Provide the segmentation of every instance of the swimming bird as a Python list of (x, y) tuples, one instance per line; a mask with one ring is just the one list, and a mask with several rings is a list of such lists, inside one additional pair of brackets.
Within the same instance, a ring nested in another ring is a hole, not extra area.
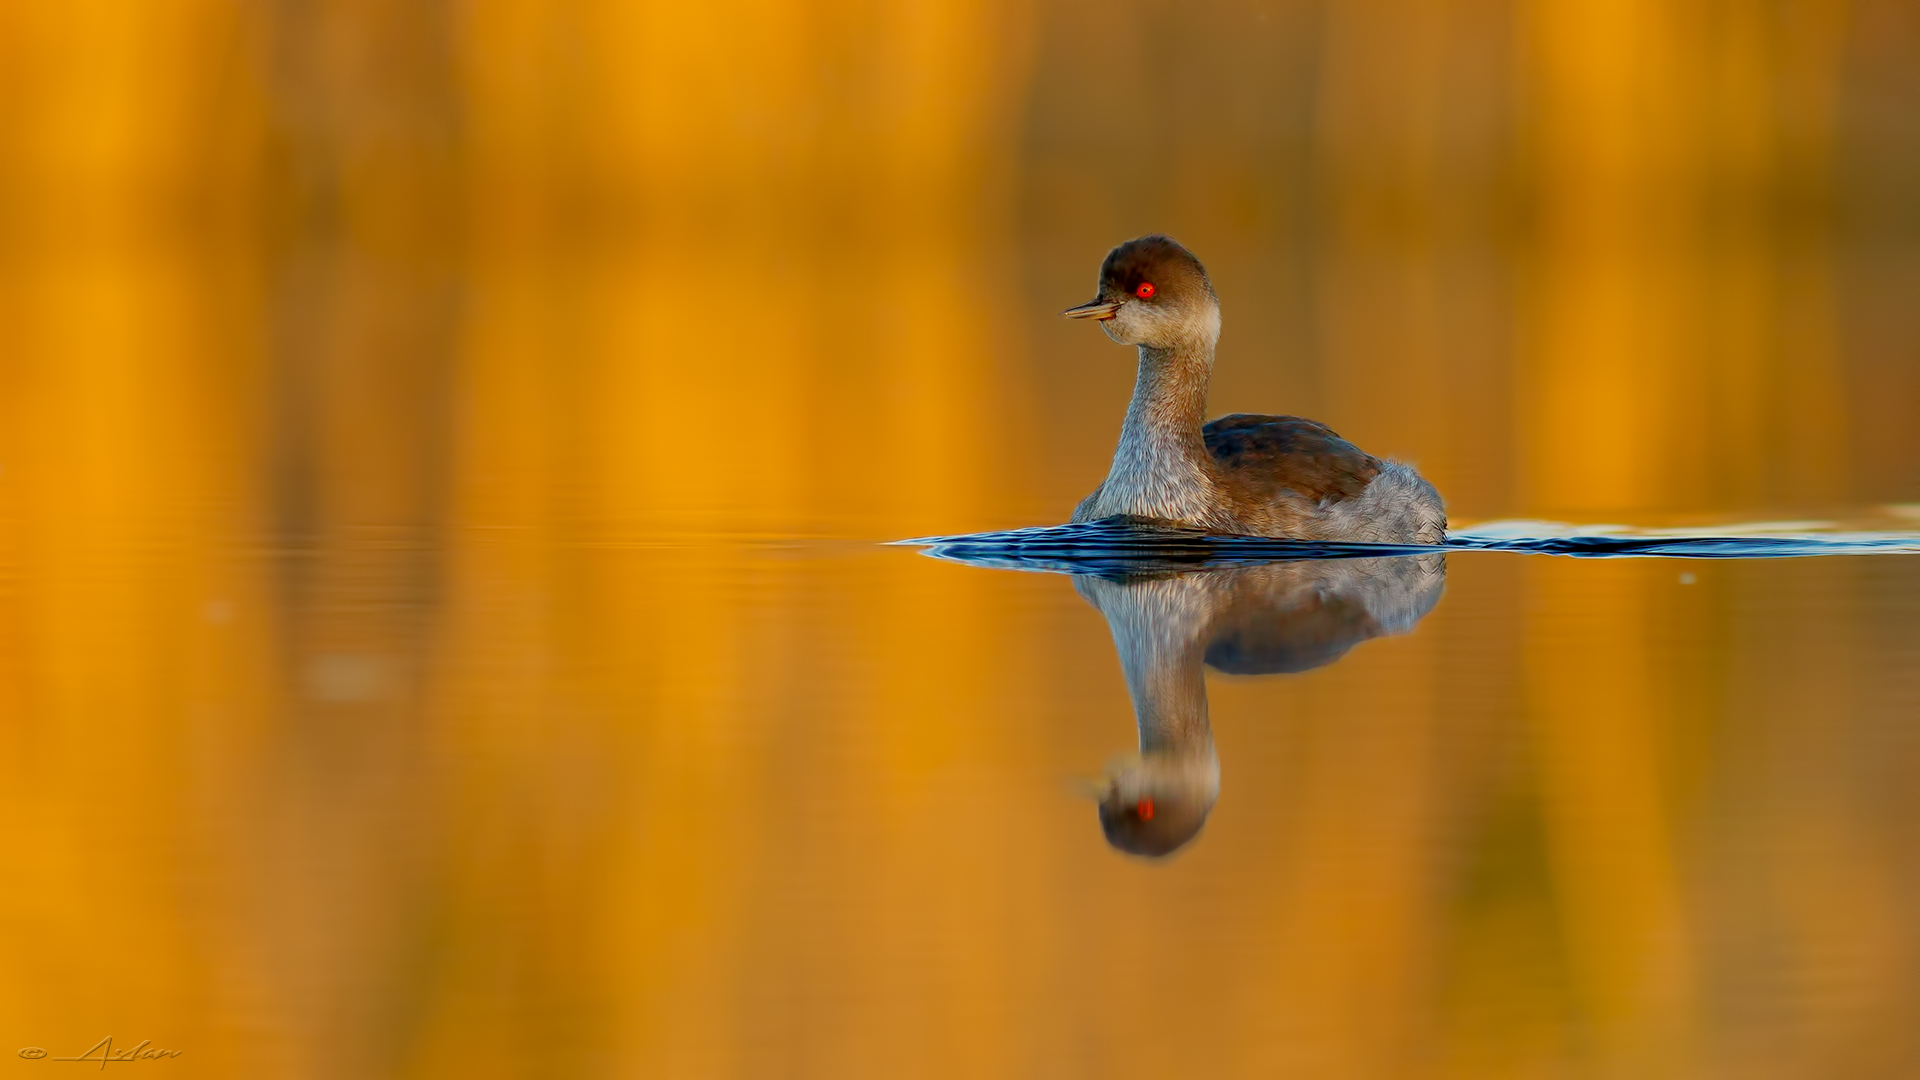
[(1165, 235), (1149, 235), (1120, 244), (1103, 260), (1096, 299), (1063, 312), (1069, 318), (1098, 320), (1112, 341), (1139, 347), (1136, 383), (1107, 478), (1075, 509), (1074, 523), (1116, 518), (1191, 525), (1215, 532), (1312, 540), (1438, 545), (1445, 539), (1446, 515), (1439, 493), (1409, 465), (1366, 454), (1321, 423), (1292, 416), (1233, 414), (1202, 424), (1221, 321), (1218, 298), (1202, 263), (1185, 248)]

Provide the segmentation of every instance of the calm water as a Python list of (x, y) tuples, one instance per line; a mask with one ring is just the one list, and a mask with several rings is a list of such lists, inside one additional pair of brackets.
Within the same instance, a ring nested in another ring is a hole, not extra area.
[[(1900, 1076), (1920, 1066), (1911, 1006), (1919, 999), (1920, 555), (1581, 559), (1491, 551), (1076, 576), (982, 568), (861, 541), (591, 533), (566, 537), (498, 527), (423, 537), (370, 531), (330, 549), (107, 550), (72, 575), (5, 579), (16, 608), (14, 663), (35, 657), (10, 734), (8, 947), (45, 990), (5, 1021), (17, 1043), (75, 1055), (105, 1034), (185, 1048), (204, 1076), (296, 1059), (306, 1075), (467, 1074), (435, 1062), (456, 1056), (484, 1075), (1237, 1075)], [(1218, 800), (1195, 839), (1164, 860), (1110, 848), (1090, 791), (1111, 772), (1179, 830), (1183, 780), (1142, 788), (1135, 705), (1163, 722), (1146, 759), (1192, 752), (1200, 708), (1217, 752)], [(428, 556), (453, 569), (435, 586), (416, 573)]]
[[(208, 1079), (1121, 1077), (1909, 1080), (1920, 1067), (1920, 303), (1920, 39), (1911, 2), (1144, 0), (475, 0), (0, 4), (0, 1062), (23, 1076), (63, 1074), (99, 1039), (182, 1052), (126, 1071)], [(893, 540), (1055, 524), (1105, 475), (1134, 369), (1131, 354), (1056, 312), (1085, 299), (1112, 244), (1162, 230), (1205, 260), (1225, 313), (1209, 413), (1288, 412), (1324, 420), (1367, 451), (1414, 461), (1476, 532), (1442, 556), (1185, 542), (1148, 553), (1071, 533), (915, 548)]]

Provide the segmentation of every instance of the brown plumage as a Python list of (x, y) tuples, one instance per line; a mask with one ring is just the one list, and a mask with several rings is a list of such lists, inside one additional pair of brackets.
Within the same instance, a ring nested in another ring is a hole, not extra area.
[(1203, 266), (1190, 252), (1165, 236), (1147, 236), (1118, 246), (1104, 260), (1097, 298), (1065, 313), (1070, 317), (1098, 319), (1112, 340), (1138, 346), (1139, 362), (1135, 388), (1109, 475), (1075, 510), (1073, 521), (1123, 518), (1173, 522), (1229, 533), (1321, 540), (1433, 544), (1443, 541), (1447, 522), (1438, 493), (1409, 466), (1368, 455), (1321, 423), (1296, 417), (1237, 414), (1201, 424), (1220, 324), (1219, 302)]
[(1235, 490), (1236, 501), (1271, 502), (1292, 495), (1315, 502), (1336, 501), (1359, 497), (1382, 470), (1384, 463), (1343, 439), (1322, 423), (1297, 417), (1250, 414), (1232, 414), (1211, 421), (1202, 427), (1203, 440), (1219, 469), (1221, 481)]

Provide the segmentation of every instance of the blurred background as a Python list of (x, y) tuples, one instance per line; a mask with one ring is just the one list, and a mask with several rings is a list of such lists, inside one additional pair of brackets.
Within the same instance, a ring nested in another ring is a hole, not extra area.
[[(1712, 570), (1680, 601), (1670, 566), (1470, 563), (1424, 637), (1377, 644), (1297, 692), (1353, 725), (1269, 729), (1266, 762), (1323, 799), (1246, 841), (1308, 862), (1252, 864), (1223, 821), (1175, 877), (1109, 857), (1058, 777), (1126, 743), (1127, 711), (1101, 623), (1058, 581), (986, 575), (861, 546), (902, 536), (1056, 522), (1103, 476), (1132, 379), (1131, 355), (1056, 312), (1089, 296), (1106, 249), (1142, 232), (1170, 232), (1208, 263), (1227, 320), (1211, 411), (1297, 412), (1423, 468), (1460, 522), (1514, 516), (1649, 523), (1920, 512), (1920, 9), (1898, 0), (1210, 0), (1177, 5), (1083, 0), (0, 2), (0, 752), (14, 776), (0, 793), (0, 1037), (74, 1054), (106, 1034), (188, 1049), (181, 1076), (971, 1075), (1310, 1068), (1314, 1075), (1909, 1076), (1920, 1048), (1895, 1022), (1918, 1002), (1913, 837), (1916, 575), (1852, 563)], [(1205, 941), (1130, 959), (1162, 896)], [(1296, 750), (1362, 738), (1311, 771)], [(1776, 734), (1756, 751), (1733, 720)]]

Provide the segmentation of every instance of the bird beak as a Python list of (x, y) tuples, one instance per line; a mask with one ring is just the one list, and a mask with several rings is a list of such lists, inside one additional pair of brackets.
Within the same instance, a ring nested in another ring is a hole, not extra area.
[(1061, 312), (1066, 318), (1079, 319), (1093, 319), (1103, 321), (1113, 318), (1121, 306), (1120, 302), (1104, 302), (1097, 299)]
[(1111, 782), (1104, 777), (1074, 776), (1067, 781), (1067, 788), (1073, 796), (1096, 802), (1104, 801), (1111, 789)]

